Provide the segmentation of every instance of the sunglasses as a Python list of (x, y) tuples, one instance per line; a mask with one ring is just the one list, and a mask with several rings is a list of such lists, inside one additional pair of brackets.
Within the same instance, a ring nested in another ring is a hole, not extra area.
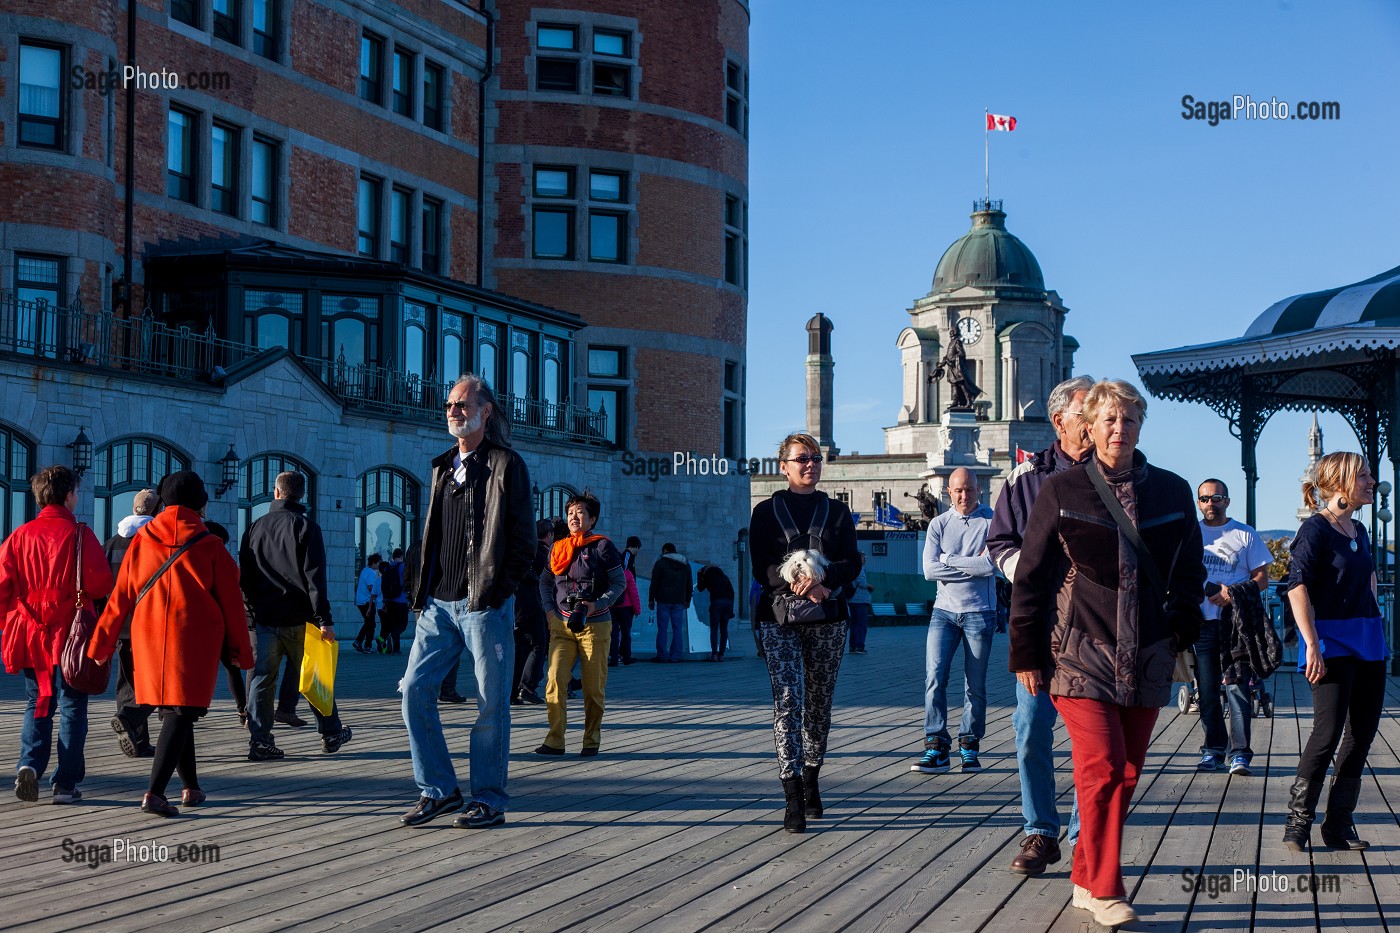
[(795, 462), (802, 466), (810, 464), (821, 464), (824, 459), (822, 455), (816, 455), (812, 456), (806, 455), (803, 455), (792, 458), (788, 458), (783, 462)]
[(1198, 496), (1198, 502), (1203, 503), (1208, 503), (1217, 505), (1227, 500), (1228, 496), (1218, 495), (1204, 495)]

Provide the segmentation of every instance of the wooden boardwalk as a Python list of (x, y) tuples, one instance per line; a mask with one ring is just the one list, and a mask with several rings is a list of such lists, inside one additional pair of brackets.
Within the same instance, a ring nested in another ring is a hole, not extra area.
[[(982, 773), (926, 776), (908, 771), (921, 746), (922, 627), (873, 629), (869, 654), (845, 659), (823, 784), (828, 816), (799, 837), (782, 833), (767, 679), (744, 628), (731, 639), (750, 656), (720, 664), (636, 665), (610, 670), (602, 756), (577, 758), (579, 722), (571, 723), (569, 756), (546, 760), (531, 754), (545, 734), (543, 707), (514, 707), (508, 825), (484, 831), (454, 830), (448, 817), (420, 829), (401, 828), (397, 817), (417, 799), (395, 687), (405, 659), (343, 654), (341, 707), (355, 739), (338, 755), (323, 755), (313, 731), (277, 728), (284, 762), (247, 763), (246, 737), (224, 692), (197, 731), (200, 775), (210, 805), (168, 822), (138, 811), (150, 762), (122, 758), (109, 728), (111, 696), (93, 700), (83, 804), (71, 808), (9, 801), (0, 808), (0, 930), (395, 930), (643, 930), (1076, 931), (1096, 928), (1085, 912), (1069, 907), (1068, 859), (1037, 880), (1006, 871), (1021, 839), (1018, 784), (1011, 730), (1012, 679), (1005, 671), (1005, 638), (996, 639)], [(1128, 890), (1143, 917), (1134, 930), (1400, 930), (1400, 681), (1393, 680), (1356, 820), (1369, 852), (1290, 854), (1279, 844), (1286, 793), (1311, 713), (1305, 682), (1283, 672), (1275, 677), (1276, 717), (1254, 722), (1255, 777), (1196, 773), (1199, 721), (1167, 707), (1159, 721), (1124, 839)], [(169, 863), (64, 862), (80, 846), (113, 844), (167, 846)], [(1231, 890), (1229, 873), (1237, 868), (1295, 884), (1300, 873), (1336, 878), (1321, 892)], [(21, 678), (0, 676), (0, 732), (9, 761), (16, 755), (23, 706)], [(467, 732), (474, 714), (471, 704), (444, 708), (444, 721), (465, 788)], [(1072, 780), (1063, 728), (1058, 733), (1060, 799), (1067, 811)], [(219, 847), (216, 863), (172, 861), (180, 844)], [(1217, 887), (1187, 892), (1182, 873), (1202, 874)]]

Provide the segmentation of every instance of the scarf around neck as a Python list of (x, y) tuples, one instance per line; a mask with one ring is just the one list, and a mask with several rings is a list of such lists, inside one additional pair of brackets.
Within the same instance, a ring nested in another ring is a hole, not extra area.
[(605, 536), (597, 534), (572, 533), (567, 537), (555, 542), (552, 549), (550, 559), (550, 571), (557, 576), (561, 575), (567, 571), (578, 550), (600, 540), (608, 540)]

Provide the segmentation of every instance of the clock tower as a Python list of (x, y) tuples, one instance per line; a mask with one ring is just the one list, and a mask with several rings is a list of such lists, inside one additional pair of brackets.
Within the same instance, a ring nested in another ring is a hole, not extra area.
[(943, 422), (952, 400), (947, 381), (931, 379), (955, 331), (961, 341), (972, 379), (981, 393), (974, 402), (977, 459), (1006, 473), (1014, 466), (1015, 449), (1041, 450), (1055, 439), (1044, 405), (1052, 386), (1072, 375), (1075, 340), (1063, 332), (1067, 309), (1056, 292), (1047, 289), (1035, 255), (1007, 229), (1001, 200), (974, 201), (971, 230), (948, 247), (937, 265), (931, 290), (908, 309), (909, 324), (897, 337), (903, 372), (902, 403), (894, 425), (885, 429), (887, 454), (927, 454), (931, 464), (943, 462), (952, 438)]

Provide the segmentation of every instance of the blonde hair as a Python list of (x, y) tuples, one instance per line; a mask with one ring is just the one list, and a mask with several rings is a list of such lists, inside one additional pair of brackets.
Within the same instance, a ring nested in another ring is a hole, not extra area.
[(810, 450), (820, 453), (820, 447), (818, 443), (809, 433), (792, 433), (785, 437), (778, 447), (778, 460), (784, 460), (789, 447), (795, 444), (800, 444)]
[(1368, 467), (1366, 459), (1360, 453), (1340, 451), (1323, 456), (1303, 481), (1301, 488), (1304, 506), (1317, 511), (1332, 494), (1350, 490), (1360, 473)]
[(1137, 409), (1140, 421), (1145, 421), (1147, 404), (1140, 392), (1131, 384), (1122, 380), (1100, 380), (1090, 388), (1082, 406), (1084, 419), (1089, 424), (1097, 420), (1100, 409), (1106, 406), (1116, 404), (1125, 408), (1131, 405)]

